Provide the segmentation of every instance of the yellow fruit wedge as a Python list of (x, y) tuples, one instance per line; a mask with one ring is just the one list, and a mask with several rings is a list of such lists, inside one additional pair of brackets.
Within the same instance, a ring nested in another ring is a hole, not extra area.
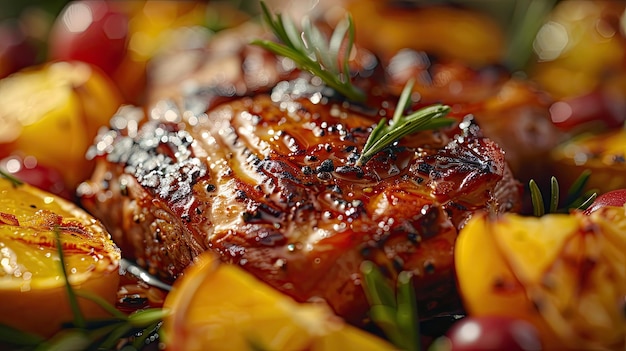
[[(60, 236), (68, 279), (75, 290), (87, 291), (98, 295), (114, 305), (118, 288), (120, 251), (112, 242), (108, 233), (99, 222), (72, 203), (26, 184), (16, 184), (0, 176), (0, 302), (0, 324), (48, 337), (61, 329), (63, 323), (72, 321), (73, 317), (69, 304), (63, 273), (56, 244), (56, 234)], [(110, 317), (108, 313), (92, 302), (83, 298), (78, 298), (81, 309), (86, 318)]]
[(543, 346), (547, 349), (624, 349), (626, 337), (626, 318), (622, 312), (626, 290), (626, 209), (619, 207), (605, 207), (588, 216), (579, 211), (568, 214), (549, 214), (539, 218), (508, 214), (498, 217), (478, 216), (469, 221), (459, 235), (455, 249), (455, 263), (459, 289), (468, 313), (475, 316), (498, 315), (527, 320), (536, 326), (541, 335)]
[(339, 318), (324, 303), (298, 303), (287, 296), (270, 287), (239, 267), (232, 265), (220, 264), (212, 254), (204, 253), (185, 273), (182, 279), (178, 280), (165, 302), (165, 308), (170, 309), (171, 313), (164, 323), (165, 336), (168, 350), (309, 350), (394, 350), (393, 346), (371, 334), (346, 324)]
[(88, 148), (93, 142), (99, 128), (107, 125), (110, 118), (117, 110), (122, 102), (121, 94), (118, 89), (104, 73), (89, 65), (79, 62), (56, 62), (23, 70), (0, 81), (0, 158), (15, 153), (26, 156), (34, 156), (40, 163), (63, 172), (68, 188), (73, 188), (90, 174), (91, 170), (85, 156)]
[(566, 189), (573, 184), (578, 176), (585, 170), (590, 170), (592, 175), (586, 185), (586, 189), (593, 189), (601, 194), (612, 190), (626, 188), (626, 178), (622, 176), (626, 170), (626, 164), (624, 160), (626, 156), (626, 129), (621, 128), (601, 133), (582, 135), (567, 141), (553, 150), (551, 156), (553, 163), (553, 172)]

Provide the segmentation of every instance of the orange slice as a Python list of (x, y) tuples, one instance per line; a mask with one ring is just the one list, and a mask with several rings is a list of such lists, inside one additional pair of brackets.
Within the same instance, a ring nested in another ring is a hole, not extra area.
[(170, 309), (171, 313), (164, 323), (165, 334), (168, 350), (275, 350), (394, 350), (393, 346), (371, 334), (346, 324), (339, 318), (323, 303), (298, 303), (287, 296), (270, 287), (239, 267), (232, 265), (221, 264), (211, 253), (203, 253), (198, 259), (175, 284), (174, 288), (165, 301), (165, 307)]
[(589, 216), (576, 212), (569, 214), (550, 214), (539, 218), (508, 214), (495, 218), (484, 216), (474, 217), (461, 231), (455, 247), (455, 263), (459, 289), (469, 315), (499, 315), (527, 320), (536, 326), (541, 335), (543, 346), (547, 349), (624, 349), (626, 337), (626, 320), (623, 315), (623, 302), (626, 292), (626, 209), (617, 207), (605, 207)]
[[(25, 331), (49, 337), (59, 330), (65, 322), (72, 321), (72, 313), (69, 305), (64, 278), (56, 245), (56, 232), (60, 235), (68, 278), (74, 289), (91, 292), (114, 304), (118, 287), (120, 251), (113, 243), (104, 227), (96, 220), (72, 203), (26, 184), (17, 185), (0, 176), (0, 302), (0, 323)], [(109, 317), (110, 315), (95, 304), (83, 298), (78, 298), (82, 313), (88, 318)]]

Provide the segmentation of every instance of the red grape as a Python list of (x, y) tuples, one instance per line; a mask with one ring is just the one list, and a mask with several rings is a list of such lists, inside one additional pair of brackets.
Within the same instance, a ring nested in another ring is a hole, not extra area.
[(618, 189), (603, 194), (597, 197), (593, 203), (583, 212), (588, 215), (594, 212), (603, 207), (610, 206), (614, 206), (619, 207), (623, 206), (626, 202), (626, 189)]
[(67, 199), (71, 199), (71, 192), (66, 186), (62, 174), (57, 170), (38, 163), (36, 158), (29, 156), (22, 158), (18, 156), (10, 156), (0, 161), (0, 168), (17, 179), (48, 192), (58, 195)]
[(467, 317), (455, 323), (446, 335), (448, 339), (448, 343), (451, 351), (474, 351), (497, 350), (518, 351), (539, 350), (542, 348), (539, 335), (535, 327), (531, 324), (525, 321), (503, 316), (481, 316), (479, 317)]
[(601, 124), (606, 128), (617, 128), (622, 126), (625, 122), (626, 110), (626, 101), (623, 97), (612, 94), (607, 91), (595, 90), (586, 94), (570, 98), (556, 102), (551, 106), (550, 111), (551, 119), (556, 126), (564, 130), (571, 130), (577, 128), (581, 128), (592, 123), (597, 123)]
[(128, 35), (128, 17), (124, 14), (115, 10), (105, 1), (77, 1), (69, 3), (57, 18), (53, 26), (49, 40), (50, 59), (67, 61), (76, 60), (92, 64), (99, 67), (111, 77), (126, 55)]

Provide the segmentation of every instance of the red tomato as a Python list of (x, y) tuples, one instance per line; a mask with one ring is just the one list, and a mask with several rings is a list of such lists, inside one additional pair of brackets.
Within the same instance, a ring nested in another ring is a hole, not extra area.
[(621, 96), (617, 96), (606, 91), (596, 90), (585, 94), (556, 102), (550, 107), (550, 113), (553, 123), (558, 127), (564, 130), (571, 130), (575, 128), (583, 128), (588, 125), (593, 123), (600, 124), (606, 128), (617, 128), (623, 126), (626, 116), (626, 100)]
[(617, 190), (610, 191), (599, 196), (596, 199), (584, 212), (584, 213), (588, 215), (594, 212), (603, 207), (610, 206), (614, 206), (619, 207), (623, 206), (626, 202), (626, 189), (619, 189)]
[(35, 157), (29, 156), (22, 158), (18, 156), (10, 156), (0, 161), (0, 168), (10, 175), (24, 182), (48, 192), (61, 196), (67, 199), (71, 199), (71, 193), (65, 184), (64, 178), (58, 170), (39, 164)]
[(37, 60), (37, 49), (35, 44), (26, 36), (18, 20), (13, 19), (10, 19), (0, 22), (0, 79), (25, 67), (35, 64)]
[(450, 351), (468, 351), (499, 350), (518, 351), (539, 350), (542, 348), (539, 335), (537, 331), (533, 325), (525, 321), (502, 316), (482, 316), (480, 317), (467, 317), (455, 323), (446, 335)]
[(57, 18), (52, 28), (49, 40), (49, 56), (51, 60), (69, 61), (76, 60), (92, 64), (99, 67), (111, 77), (126, 55), (128, 35), (128, 17), (124, 14), (114, 10), (107, 1), (77, 1), (70, 3), (65, 7)]

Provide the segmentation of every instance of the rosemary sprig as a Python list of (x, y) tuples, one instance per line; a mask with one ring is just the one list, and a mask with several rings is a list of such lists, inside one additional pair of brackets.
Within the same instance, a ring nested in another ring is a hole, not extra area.
[(451, 111), (449, 106), (437, 104), (425, 107), (406, 116), (402, 115), (409, 105), (413, 86), (415, 81), (412, 79), (407, 82), (402, 92), (395, 110), (392, 120), (388, 123), (386, 118), (382, 118), (377, 125), (372, 131), (356, 164), (360, 166), (364, 164), (376, 154), (403, 137), (424, 130), (435, 129), (448, 126), (454, 122), (454, 119), (444, 117)]
[[(301, 69), (306, 70), (322, 79), (327, 85), (349, 100), (356, 102), (363, 102), (366, 96), (364, 92), (352, 84), (350, 79), (349, 58), (353, 47), (355, 34), (354, 27), (350, 14), (339, 23), (329, 39), (305, 17), (302, 24), (302, 31), (298, 30), (293, 20), (280, 14), (273, 16), (265, 4), (261, 2), (263, 18), (274, 34), (283, 44), (267, 40), (253, 40), (252, 44), (260, 46), (279, 55), (289, 58)], [(341, 49), (345, 41), (345, 49)]]
[(408, 351), (419, 351), (421, 347), (420, 339), (419, 322), (415, 292), (412, 282), (412, 276), (409, 272), (403, 271), (398, 276), (395, 297), (392, 286), (385, 279), (376, 265), (370, 261), (364, 261), (360, 267), (364, 278), (363, 287), (370, 306), (370, 316), (373, 322), (377, 324), (393, 344), (400, 349)]
[[(555, 176), (551, 177), (550, 192), (549, 209), (547, 213), (566, 213), (573, 209), (579, 209), (584, 210), (594, 201), (597, 196), (597, 192), (593, 191), (584, 192), (584, 188), (591, 174), (590, 170), (584, 170), (572, 185), (568, 191), (566, 202), (563, 207), (559, 207), (560, 198), (558, 181)], [(534, 179), (529, 180), (529, 187), (534, 216), (539, 217), (546, 214), (544, 200), (543, 196), (540, 189)]]

